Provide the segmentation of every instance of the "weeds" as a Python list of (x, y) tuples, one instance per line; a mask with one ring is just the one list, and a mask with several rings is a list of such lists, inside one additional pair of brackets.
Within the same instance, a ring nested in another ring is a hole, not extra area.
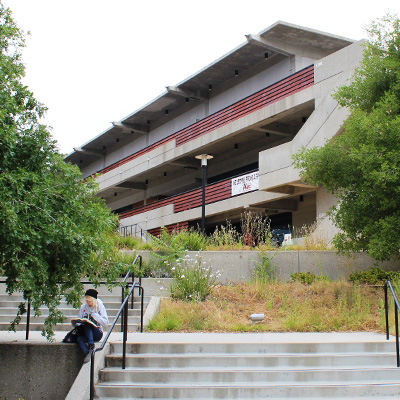
[(270, 242), (271, 238), (270, 227), (270, 219), (267, 217), (263, 218), (262, 214), (249, 211), (245, 211), (245, 212), (241, 214), (241, 230), (243, 243), (247, 246), (254, 247), (267, 242)]
[(276, 253), (270, 258), (265, 252), (261, 252), (260, 257), (261, 255), (261, 262), (256, 262), (256, 267), (254, 273), (254, 278), (256, 282), (266, 283), (270, 282), (276, 278), (276, 270), (277, 264), (272, 264), (272, 260), (276, 254)]
[(310, 272), (299, 272), (295, 273), (292, 273), (290, 282), (300, 282), (300, 283), (309, 285), (315, 282), (316, 281), (325, 280), (329, 280), (328, 278), (322, 275), (318, 276)]
[[(298, 282), (292, 283), (280, 283), (276, 282), (264, 283), (258, 282), (232, 286), (218, 286), (213, 289), (211, 296), (203, 303), (185, 302), (168, 299), (163, 300), (161, 311), (154, 321), (164, 318), (164, 312), (172, 313), (179, 317), (181, 324), (177, 331), (197, 331), (195, 330), (226, 332), (288, 332), (365, 331), (384, 331), (383, 289), (379, 288), (355, 285), (344, 281), (336, 282), (316, 281), (307, 286)], [(253, 325), (248, 317), (254, 312), (266, 314), (264, 321)], [(152, 327), (153, 330), (165, 330)]]
[(211, 293), (212, 289), (215, 285), (219, 272), (215, 276), (212, 272), (212, 268), (203, 263), (201, 257), (197, 254), (193, 260), (189, 255), (177, 260), (176, 266), (172, 268), (174, 278), (171, 287), (171, 298), (187, 301), (204, 301)]
[(215, 249), (224, 250), (232, 250), (243, 249), (244, 245), (242, 239), (240, 235), (232, 225), (230, 221), (227, 221), (226, 226), (217, 227), (213, 233), (208, 239), (207, 250), (217, 250)]
[(318, 229), (318, 221), (317, 221), (310, 225), (303, 225), (300, 229), (293, 228), (293, 238), (303, 238), (302, 244), (289, 246), (286, 246), (285, 249), (300, 250), (324, 250), (333, 249), (329, 242), (328, 238), (326, 234), (322, 229)]

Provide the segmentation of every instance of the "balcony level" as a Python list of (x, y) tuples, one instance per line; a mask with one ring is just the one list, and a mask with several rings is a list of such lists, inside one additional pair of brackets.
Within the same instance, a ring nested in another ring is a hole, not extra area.
[(101, 175), (97, 179), (100, 185), (100, 195), (112, 204), (114, 197), (122, 198), (127, 194), (132, 195), (146, 191), (147, 197), (162, 196), (170, 196), (199, 186), (200, 166), (194, 156), (205, 152), (214, 156), (209, 169), (210, 178), (258, 162), (259, 152), (292, 140), (314, 110), (313, 77), (313, 67), (311, 66), (278, 82), (219, 111), (163, 139), (156, 143), (130, 155), (99, 171)]

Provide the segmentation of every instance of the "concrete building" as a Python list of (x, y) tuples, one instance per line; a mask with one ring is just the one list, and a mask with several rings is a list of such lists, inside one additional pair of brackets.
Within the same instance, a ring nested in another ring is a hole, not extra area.
[(100, 186), (99, 196), (103, 197), (111, 209), (120, 215), (121, 229), (137, 231), (143, 229), (156, 234), (162, 226), (168, 228), (198, 226), (201, 220), (201, 205), (202, 169), (196, 155), (207, 154), (213, 156), (207, 166), (206, 209), (206, 231), (213, 231), (216, 225), (230, 221), (234, 224), (239, 222), (244, 210), (259, 210), (270, 216), (272, 228), (292, 226), (299, 227), (319, 221), (319, 227), (332, 236), (334, 229), (324, 214), (335, 201), (323, 188), (310, 186), (300, 180), (299, 172), (292, 167), (292, 155), (300, 149), (323, 145), (326, 140), (340, 133), (344, 121), (348, 115), (347, 110), (340, 108), (331, 95), (337, 87), (346, 83), (362, 57), (362, 43), (334, 35), (282, 22), (278, 22), (256, 35), (246, 35), (245, 42), (203, 69), (175, 86), (168, 86), (163, 94), (123, 119), (67, 156), (66, 160), (79, 166), (84, 177), (99, 173), (96, 179)]

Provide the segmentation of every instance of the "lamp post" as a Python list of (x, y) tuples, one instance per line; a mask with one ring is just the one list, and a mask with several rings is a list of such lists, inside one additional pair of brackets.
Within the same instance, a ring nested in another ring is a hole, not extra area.
[(201, 160), (202, 174), (202, 223), (201, 228), (203, 235), (205, 232), (205, 192), (206, 180), (207, 160), (214, 158), (213, 157), (213, 156), (205, 154), (202, 154), (197, 156), (194, 158)]

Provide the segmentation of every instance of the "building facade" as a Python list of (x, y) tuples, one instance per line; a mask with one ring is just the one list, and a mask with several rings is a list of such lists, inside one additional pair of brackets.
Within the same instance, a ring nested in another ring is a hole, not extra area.
[(251, 210), (262, 212), (271, 217), (271, 228), (300, 227), (318, 222), (318, 227), (331, 236), (336, 232), (324, 213), (337, 201), (322, 188), (305, 184), (292, 164), (292, 155), (303, 147), (321, 146), (329, 139), (340, 133), (349, 111), (338, 106), (332, 95), (336, 88), (349, 80), (362, 57), (362, 43), (325, 33), (282, 22), (278, 22), (256, 35), (246, 35), (246, 41), (213, 63), (175, 86), (168, 86), (163, 94), (120, 121), (67, 156), (66, 160), (79, 166), (84, 178), (95, 174), (100, 187), (99, 194), (113, 211), (119, 214), (122, 232), (147, 231), (156, 235), (163, 226), (169, 229), (200, 226), (202, 210), (202, 169), (197, 156), (205, 153), (214, 157), (208, 161), (207, 174), (205, 221), (206, 230), (210, 232), (228, 220), (238, 224), (244, 211)]

